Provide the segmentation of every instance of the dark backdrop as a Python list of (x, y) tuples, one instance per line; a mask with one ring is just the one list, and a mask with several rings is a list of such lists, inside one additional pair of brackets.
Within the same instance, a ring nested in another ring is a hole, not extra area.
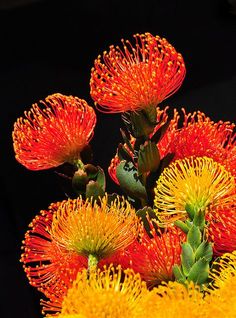
[[(233, 5), (235, 1), (204, 0), (200, 1), (149, 0), (143, 1), (121, 1), (109, 0), (91, 1), (67, 0), (63, 1), (43, 0), (20, 0), (0, 0), (0, 135), (1, 217), (1, 247), (0, 278), (2, 294), (0, 308), (0, 317), (5, 318), (19, 317), (24, 318), (41, 317), (39, 302), (40, 296), (28, 283), (19, 261), (21, 242), (32, 218), (42, 209), (46, 209), (51, 202), (65, 198), (52, 171), (33, 172), (28, 170), (15, 161), (11, 135), (14, 121), (34, 103), (50, 94), (58, 92), (65, 94), (70, 94), (86, 99), (89, 104), (93, 104), (89, 92), (90, 70), (96, 57), (111, 44), (120, 44), (120, 38), (130, 38), (135, 33), (151, 32), (167, 39), (184, 57), (187, 70), (187, 74), (183, 84), (178, 92), (166, 101), (165, 105), (178, 108), (185, 107), (188, 111), (201, 110), (215, 120), (226, 120), (235, 121), (236, 91), (236, 17)], [(92, 144), (94, 155), (94, 162), (106, 170), (120, 139), (119, 128), (121, 123), (120, 116), (97, 113), (98, 120)], [(107, 177), (107, 191), (115, 191), (116, 187)]]

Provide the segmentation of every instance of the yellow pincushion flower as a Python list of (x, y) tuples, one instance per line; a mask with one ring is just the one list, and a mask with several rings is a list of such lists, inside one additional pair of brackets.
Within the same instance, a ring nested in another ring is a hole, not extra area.
[(136, 239), (139, 230), (140, 224), (135, 212), (135, 211), (125, 199), (118, 199), (118, 198), (109, 205), (108, 202), (108, 197), (106, 194), (103, 198), (93, 203), (91, 200), (82, 201), (80, 198), (76, 199), (70, 199), (61, 203), (53, 217), (51, 232), (52, 239), (60, 246), (66, 248), (66, 250), (76, 252), (79, 254), (87, 257), (92, 255), (98, 260), (110, 256), (115, 252), (126, 247)]
[(155, 197), (154, 201), (155, 211), (162, 225), (168, 224), (180, 219), (184, 219), (187, 217), (186, 204), (195, 210), (200, 209), (205, 210), (210, 207), (212, 208), (219, 205), (223, 207), (230, 204), (236, 196), (235, 191), (235, 180), (231, 173), (226, 170), (224, 166), (210, 158), (205, 156), (203, 157), (191, 157), (172, 162), (163, 172), (157, 182), (155, 190)]
[(214, 280), (211, 282), (210, 286), (207, 290), (208, 294), (207, 292), (205, 299), (208, 313), (208, 317), (215, 317), (215, 318), (224, 316), (228, 318), (236, 318), (236, 250), (232, 253), (228, 253), (224, 254), (221, 258), (213, 263), (213, 268), (210, 274), (210, 278)]
[(78, 273), (77, 277), (72, 286), (69, 290), (63, 302), (61, 312), (57, 318), (79, 318), (83, 317), (90, 318), (98, 317), (103, 318), (138, 318), (144, 317), (145, 313), (144, 299), (149, 293), (145, 283), (141, 279), (139, 274), (135, 274), (131, 269), (122, 270), (120, 266), (116, 268), (110, 266), (104, 270), (91, 271), (89, 278), (86, 271)]
[(147, 301), (146, 302), (146, 306), (152, 309), (152, 315), (149, 317), (162, 318), (180, 318), (184, 317), (199, 318), (207, 318), (204, 315), (204, 311), (205, 303), (202, 294), (197, 286), (195, 286), (191, 281), (186, 289), (184, 285), (177, 282), (173, 282), (169, 281), (168, 283), (164, 283), (151, 291)]

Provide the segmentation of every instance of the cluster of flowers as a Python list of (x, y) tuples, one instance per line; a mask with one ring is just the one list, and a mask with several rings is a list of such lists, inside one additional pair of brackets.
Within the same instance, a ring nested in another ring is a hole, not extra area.
[[(178, 110), (159, 106), (163, 101), (178, 90), (184, 79), (186, 70), (183, 58), (166, 39), (146, 33), (134, 35), (135, 43), (122, 40), (122, 46), (112, 46), (95, 60), (91, 73), (90, 91), (96, 107), (89, 106), (86, 101), (77, 97), (56, 93), (33, 105), (31, 109), (14, 123), (13, 142), (16, 160), (28, 169), (34, 170), (53, 169), (71, 186), (69, 197), (61, 202), (53, 202), (47, 210), (43, 210), (31, 221), (22, 246), (23, 251), (21, 261), (30, 284), (39, 290), (43, 295), (41, 302), (43, 315), (47, 317), (70, 318), (115, 317), (183, 317), (219, 317), (223, 314), (229, 317), (236, 317), (236, 143), (235, 123), (221, 121), (214, 122), (202, 112), (187, 113), (185, 109)], [(97, 119), (95, 110), (121, 114), (125, 129), (121, 129), (122, 140), (108, 168), (107, 173), (124, 195), (106, 192), (106, 175), (101, 167), (92, 163), (92, 150), (90, 145)]]

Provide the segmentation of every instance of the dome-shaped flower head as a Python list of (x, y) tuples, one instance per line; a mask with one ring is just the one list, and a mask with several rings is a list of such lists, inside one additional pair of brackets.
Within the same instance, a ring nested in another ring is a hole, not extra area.
[(187, 218), (186, 205), (195, 211), (200, 209), (204, 211), (209, 210), (209, 213), (213, 212), (216, 206), (224, 207), (229, 206), (234, 202), (236, 194), (235, 189), (235, 180), (231, 173), (226, 170), (224, 166), (210, 158), (206, 157), (190, 157), (181, 160), (177, 160), (173, 162), (166, 168), (164, 170), (157, 181), (155, 189), (155, 200), (154, 198), (155, 211), (159, 219), (160, 224), (164, 225), (167, 224), (172, 223), (176, 220), (183, 220)]
[(96, 115), (93, 108), (88, 105), (86, 101), (77, 97), (63, 95), (56, 93), (47, 97), (39, 103), (33, 104), (31, 109), (27, 112), (15, 122), (13, 133), (12, 132), (14, 150), (18, 161), (27, 168), (31, 170), (41, 170), (56, 167), (66, 162), (73, 163), (80, 159), (80, 154), (83, 149), (89, 142), (93, 135), (96, 122)]
[(183, 117), (180, 121), (180, 116), (176, 117), (178, 128), (172, 136), (168, 146), (168, 151), (174, 154), (173, 160), (186, 158), (192, 156), (200, 157), (205, 156), (209, 157), (226, 166), (229, 171), (236, 176), (235, 172), (236, 168), (236, 159), (232, 160), (235, 156), (234, 154), (236, 146), (236, 135), (234, 131), (235, 127), (234, 123), (220, 121), (216, 122), (213, 121), (203, 113), (199, 111), (186, 114), (185, 108), (182, 108)]
[(30, 224), (30, 228), (25, 235), (25, 239), (22, 247), (23, 251), (21, 259), (30, 284), (35, 287), (47, 297), (49, 301), (42, 301), (43, 308), (49, 312), (57, 312), (68, 289), (79, 271), (88, 267), (88, 256), (92, 254), (105, 265), (104, 257), (106, 257), (111, 260), (119, 260), (119, 253), (135, 240), (139, 232), (140, 223), (135, 211), (125, 199), (118, 199), (109, 205), (107, 195), (100, 200), (93, 203), (91, 200), (71, 199), (49, 205), (48, 211), (44, 210), (39, 213)]
[(221, 317), (223, 316), (232, 318), (236, 317), (236, 292), (235, 294), (236, 286), (236, 250), (232, 253), (226, 253), (220, 258), (213, 262), (212, 268), (210, 272), (209, 277), (211, 280), (209, 287), (206, 288), (205, 298), (207, 313), (207, 317)]
[(145, 284), (141, 279), (139, 274), (136, 274), (130, 269), (123, 270), (119, 267), (110, 266), (106, 269), (102, 270), (92, 271), (89, 277), (86, 271), (79, 273), (71, 288), (69, 289), (62, 306), (61, 311), (57, 318), (61, 318), (76, 317), (81, 317), (92, 318), (96, 317), (119, 318), (136, 318), (145, 316), (145, 306), (144, 301), (148, 294), (147, 288)]
[(223, 207), (219, 206), (214, 208), (214, 212), (208, 213), (206, 219), (209, 224), (207, 228), (207, 236), (210, 241), (214, 243), (213, 246), (213, 254), (216, 256), (220, 256), (226, 253), (233, 252), (236, 248), (236, 198), (232, 203), (232, 204), (227, 207)]
[(161, 230), (152, 220), (148, 220), (150, 231), (149, 236), (144, 229), (140, 239), (136, 244), (132, 244), (128, 247), (130, 267), (136, 272), (140, 273), (141, 277), (147, 284), (148, 288), (152, 288), (165, 281), (174, 280), (173, 267), (175, 265), (180, 265), (181, 261), (180, 257), (181, 253), (181, 245), (186, 239), (186, 235), (178, 228), (173, 226)]
[(160, 318), (164, 317), (167, 318), (180, 318), (184, 317), (203, 318), (209, 318), (213, 316), (205, 316), (205, 307), (206, 305), (204, 301), (203, 295), (200, 291), (198, 286), (194, 286), (193, 282), (191, 282), (186, 286), (175, 281), (176, 282), (169, 281), (168, 283), (164, 283), (153, 289), (150, 293), (149, 300), (147, 304), (152, 309), (152, 313), (151, 317)]
[(186, 70), (182, 55), (176, 51), (174, 47), (164, 38), (147, 33), (143, 34), (138, 34), (134, 35), (135, 43), (133, 44), (129, 41), (122, 40), (123, 47), (111, 45), (109, 51), (105, 51), (102, 57), (98, 56), (91, 71), (90, 90), (91, 96), (96, 103), (98, 109), (104, 112), (118, 113), (121, 112), (141, 110), (156, 106), (165, 99), (177, 91), (181, 85), (185, 76)]
[(107, 194), (104, 197), (94, 202), (88, 198), (85, 202), (79, 199), (70, 199), (61, 203), (53, 217), (51, 232), (52, 239), (60, 246), (71, 252), (75, 252), (85, 257), (94, 256), (99, 260), (110, 256), (116, 252), (125, 248), (135, 240), (138, 234), (141, 225), (134, 208), (132, 208), (128, 201), (123, 198), (121, 199), (117, 198), (109, 204)]
[(78, 272), (87, 267), (87, 259), (75, 252), (69, 251), (56, 243), (51, 236), (51, 230), (53, 215), (62, 203), (60, 202), (51, 204), (47, 210), (42, 210), (33, 220), (29, 225), (30, 229), (26, 232), (22, 247), (23, 251), (21, 259), (25, 271), (30, 284), (36, 288), (50, 299), (51, 305), (47, 307), (52, 311), (57, 311), (57, 308), (61, 303), (65, 294), (70, 286), (72, 281), (76, 278)]

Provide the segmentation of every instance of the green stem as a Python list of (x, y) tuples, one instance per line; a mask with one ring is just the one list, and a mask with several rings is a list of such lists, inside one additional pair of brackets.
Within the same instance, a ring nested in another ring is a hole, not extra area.
[(83, 170), (84, 169), (84, 165), (80, 158), (77, 159), (72, 162), (72, 163), (78, 170), (81, 169)]
[(96, 270), (98, 262), (98, 257), (92, 254), (89, 254), (88, 259), (88, 271), (95, 270)]
[[(205, 218), (205, 213), (199, 209), (197, 212), (195, 208), (195, 213), (193, 214), (189, 213), (190, 220), (186, 220), (185, 222), (175, 222), (175, 225), (179, 227), (183, 231), (187, 234), (186, 242), (182, 244), (181, 261), (181, 266), (174, 265), (173, 270), (175, 277), (177, 281), (184, 284), (187, 282), (192, 281), (196, 284), (200, 286), (200, 289), (207, 282), (209, 273), (210, 263), (211, 262), (213, 253), (212, 248), (212, 244), (206, 240), (205, 235), (205, 229), (206, 225)], [(194, 211), (194, 209), (191, 208), (191, 211)]]

